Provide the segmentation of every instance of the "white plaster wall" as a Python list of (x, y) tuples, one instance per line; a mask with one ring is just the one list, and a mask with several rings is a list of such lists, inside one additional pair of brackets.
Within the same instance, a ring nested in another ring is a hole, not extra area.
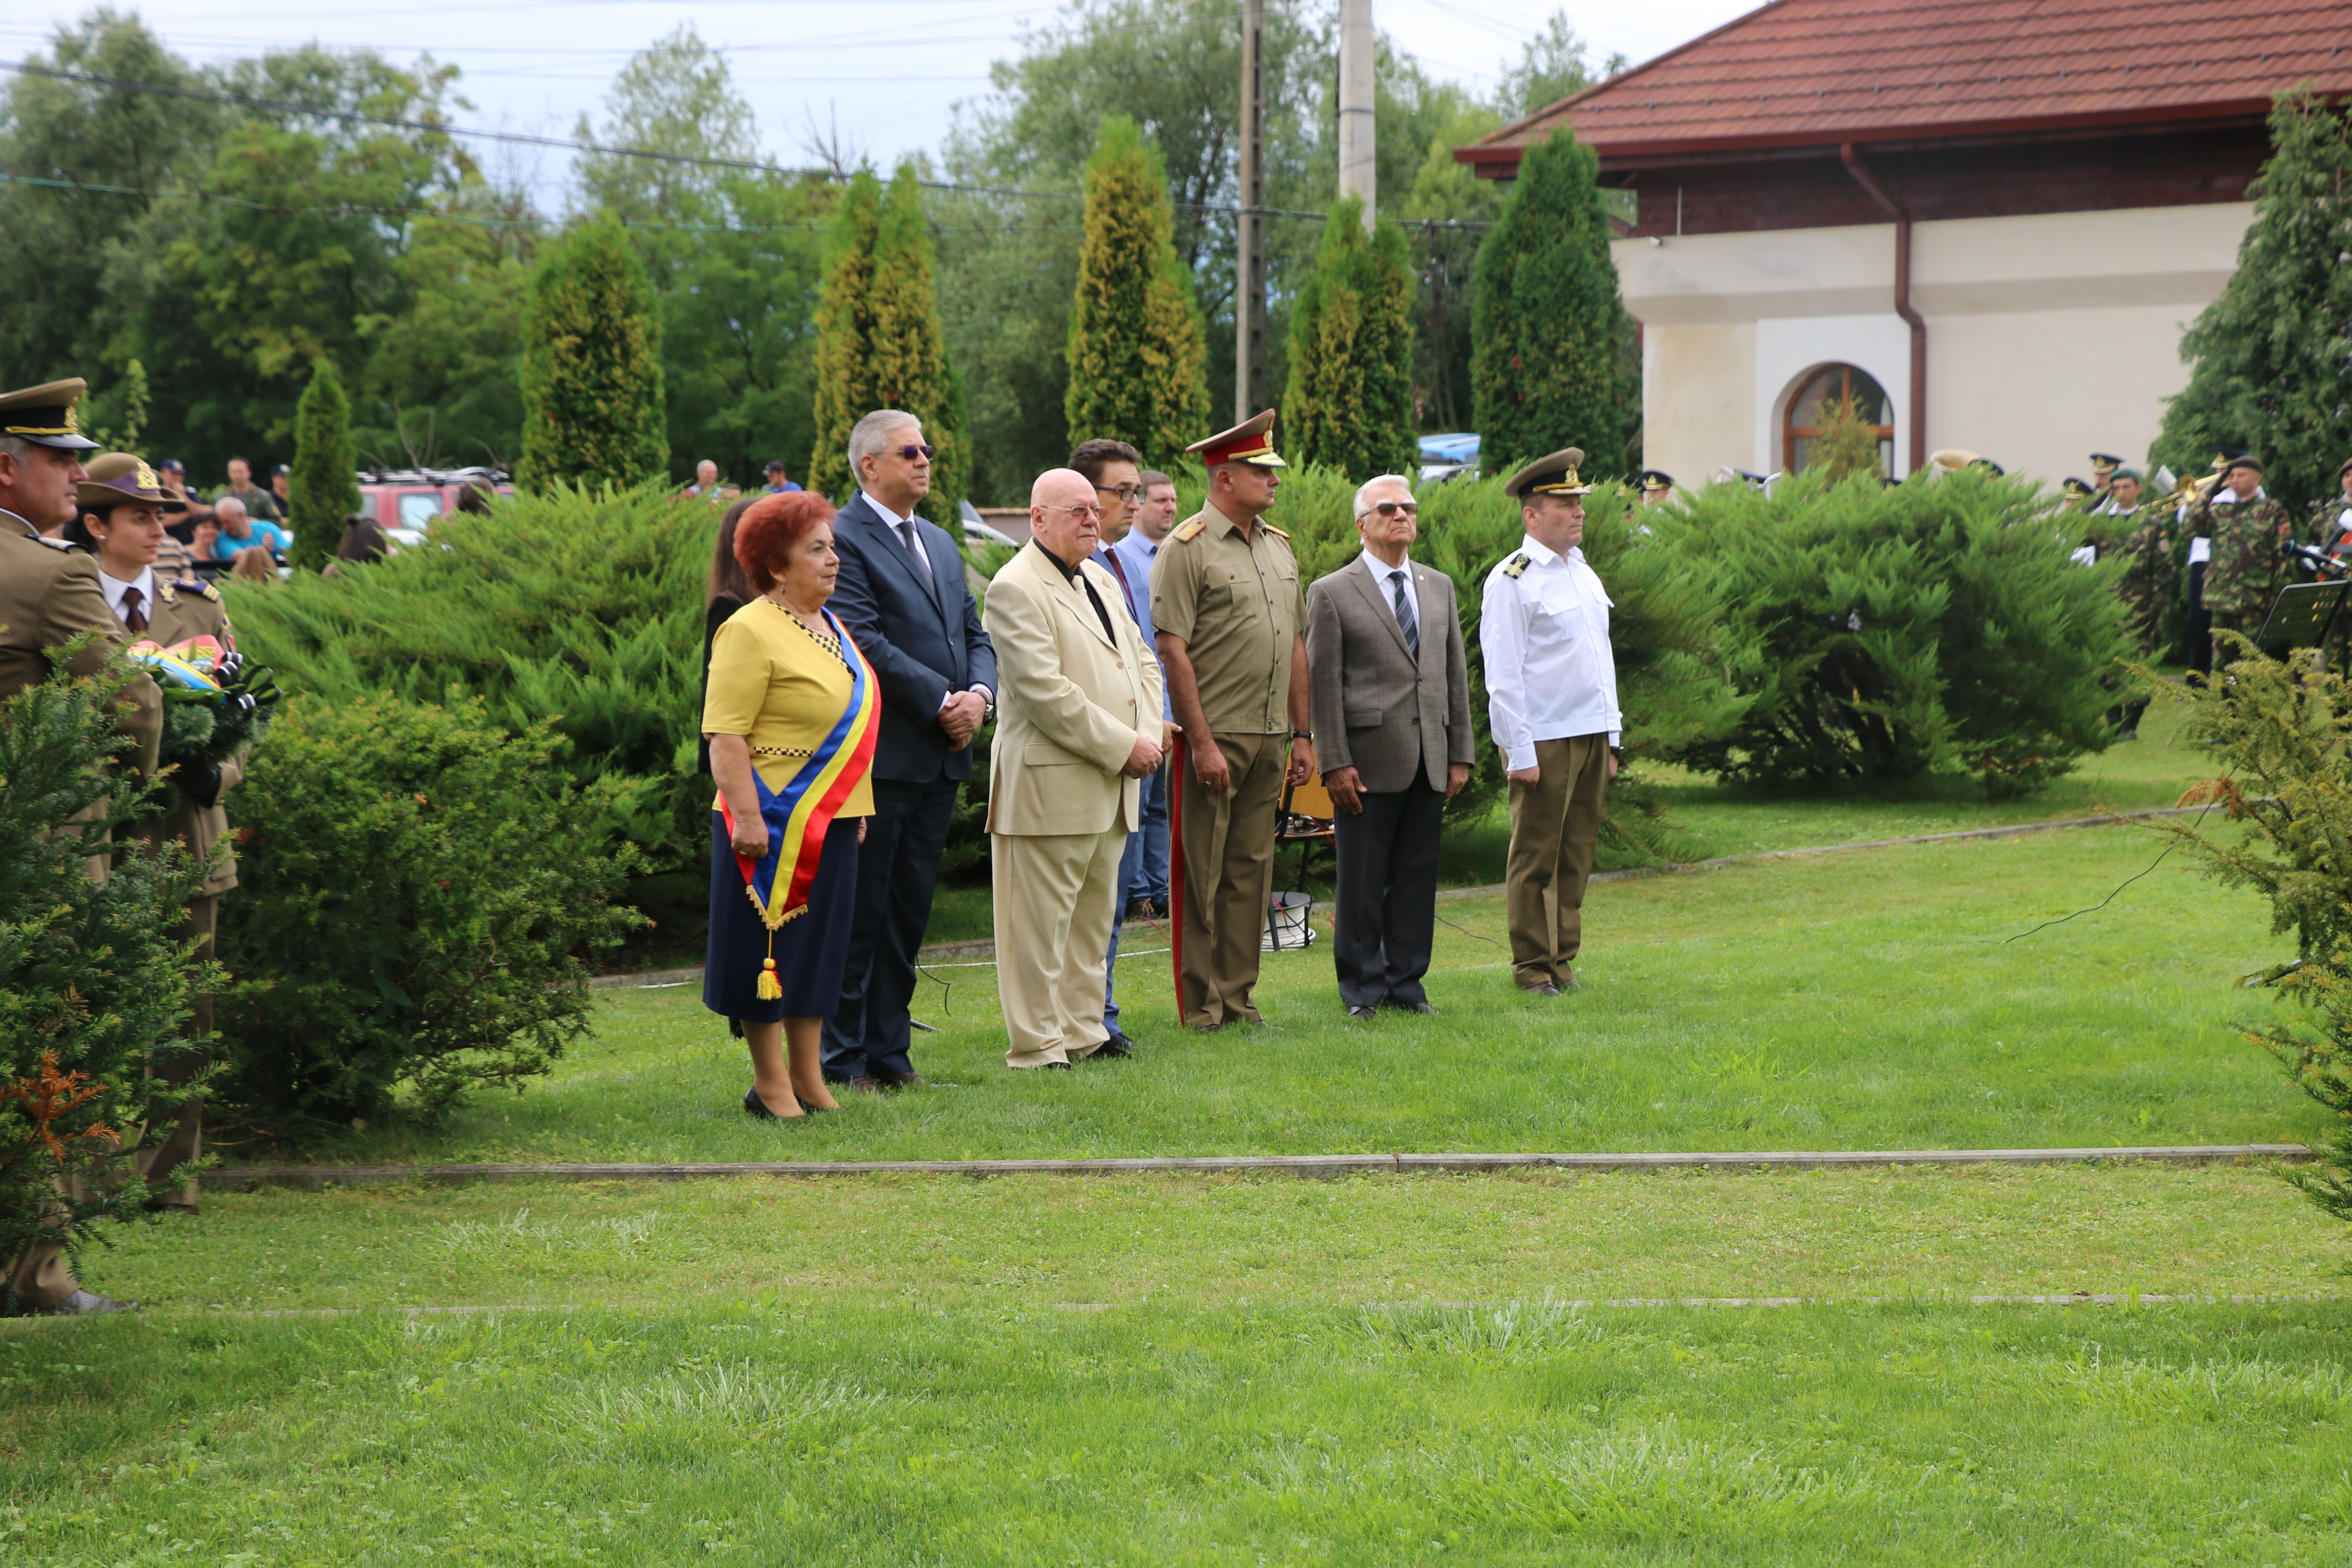
[[(2158, 429), (2164, 400), (2186, 384), (2179, 335), (2229, 279), (2252, 205), (2222, 205), (1920, 223), (1914, 231), (1914, 302), (1928, 322), (1928, 449), (1960, 446), (2052, 480), (2085, 470), (2093, 448), (2141, 457)], [(1843, 361), (1873, 374), (1895, 402), (1897, 468), (1907, 457), (1908, 330), (1892, 312), (1894, 228), (1892, 225), (1617, 241), (1612, 247), (1626, 302), (1644, 328), (1644, 463), (1700, 483), (1721, 467), (1777, 468), (1780, 408), (1798, 378), (1818, 364)]]

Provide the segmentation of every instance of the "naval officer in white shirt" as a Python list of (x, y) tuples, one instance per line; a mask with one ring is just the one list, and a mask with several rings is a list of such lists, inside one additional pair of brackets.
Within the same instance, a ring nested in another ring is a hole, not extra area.
[(1506, 481), (1505, 490), (1521, 502), (1526, 536), (1518, 550), (1492, 569), (1485, 583), (1480, 632), (1493, 739), (1504, 754), (1509, 786), (1511, 837), (1507, 872), (1507, 910), (1515, 983), (1525, 991), (1550, 997), (1576, 988), (1571, 965), (1580, 947), (1580, 909), (1605, 812), (1607, 784), (1618, 771), (1622, 724), (1609, 633), (1612, 602), (1580, 551), (1589, 484), (1579, 478), (1584, 453), (1570, 447), (1528, 464)]

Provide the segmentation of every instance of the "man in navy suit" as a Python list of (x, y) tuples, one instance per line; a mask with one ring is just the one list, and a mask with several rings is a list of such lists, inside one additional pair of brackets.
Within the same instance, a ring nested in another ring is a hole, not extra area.
[(833, 521), (840, 574), (829, 605), (877, 674), (883, 712), (871, 776), (876, 805), (859, 857), (859, 879), (840, 1007), (824, 1025), (823, 1064), (826, 1079), (868, 1093), (923, 1083), (911, 1063), (908, 1008), (918, 978), (914, 959), (924, 935), (958, 787), (972, 772), (971, 741), (993, 707), (995, 657), (966, 582), (961, 547), (948, 532), (913, 514), (930, 487), (931, 449), (915, 415), (882, 409), (862, 417), (850, 434), (846, 455), (861, 489)]

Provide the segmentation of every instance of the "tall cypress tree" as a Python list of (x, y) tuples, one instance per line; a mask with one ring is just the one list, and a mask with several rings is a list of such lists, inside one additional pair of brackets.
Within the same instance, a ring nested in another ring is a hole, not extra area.
[(333, 555), (347, 517), (360, 507), (355, 456), (350, 426), (351, 405), (331, 359), (320, 357), (296, 408), (296, 449), (289, 483), (290, 520), (296, 534), (289, 563), (299, 567), (320, 568)]
[(1544, 142), (1527, 148), (1505, 210), (1481, 247), (1476, 264), (1477, 297), (1473, 321), (1472, 391), (1485, 467), (1504, 470), (1566, 446), (1584, 448), (1590, 466), (1607, 473), (1628, 462), (1627, 439), (1637, 416), (1638, 381), (1632, 319), (1623, 307), (1609, 247), (1611, 230), (1597, 183), (1597, 157), (1563, 129)]
[(873, 276), (882, 188), (870, 172), (861, 169), (852, 180), (837, 209), (828, 238), (815, 320), (814, 418), (814, 437), (808, 480), (809, 488), (845, 503), (854, 488), (845, 449), (848, 437), (858, 417), (877, 407), (870, 380)]
[(664, 475), (668, 459), (659, 323), (650, 280), (619, 225), (607, 219), (578, 226), (548, 248), (533, 279), (525, 330), (522, 373), (524, 406), (523, 449), (516, 468), (516, 484), (526, 490), (544, 490), (559, 480), (588, 487), (626, 488)]
[(1393, 223), (1381, 220), (1369, 237), (1362, 228), (1362, 200), (1349, 195), (1334, 205), (1326, 225), (1316, 266), (1294, 304), (1288, 337), (1289, 377), (1282, 409), (1285, 447), (1298, 460), (1334, 467), (1360, 483), (1380, 474), (1407, 472), (1414, 449), (1412, 391), (1414, 277), (1403, 236)]
[(2337, 492), (2336, 470), (2352, 447), (2352, 268), (2344, 258), (2352, 252), (2352, 111), (2336, 112), (2317, 94), (2286, 92), (2275, 100), (2269, 123), (2273, 152), (2250, 192), (2257, 202), (2254, 221), (2241, 244), (2238, 268), (2223, 290), (2184, 336), (2180, 352), (2193, 364), (2188, 386), (2168, 405), (2156, 455), (2182, 473), (2202, 473), (2217, 447), (2227, 444), (2253, 450), (2265, 459), (2264, 489), (2295, 507)]
[(919, 510), (924, 516), (960, 535), (958, 510), (971, 473), (971, 457), (961, 383), (947, 358), (933, 282), (936, 265), (913, 166), (902, 165), (886, 191), (865, 173), (854, 181), (835, 223), (817, 318), (816, 444), (811, 468), (814, 489), (845, 499), (855, 487), (846, 455), (847, 437), (858, 418), (877, 408), (895, 407), (918, 416), (934, 453), (930, 494)]
[(1084, 230), (1067, 349), (1070, 379), (1064, 405), (1073, 445), (1095, 437), (1123, 439), (1142, 452), (1148, 465), (1173, 468), (1186, 446), (1208, 433), (1205, 333), (1187, 275), (1178, 263), (1173, 243), (1174, 224), (1164, 163), (1127, 116), (1110, 116), (1101, 121), (1096, 150), (1087, 163)]

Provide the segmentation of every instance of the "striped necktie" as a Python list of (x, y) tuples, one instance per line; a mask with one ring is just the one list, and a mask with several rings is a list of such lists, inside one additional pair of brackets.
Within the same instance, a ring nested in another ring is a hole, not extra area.
[(1411, 654), (1418, 661), (1419, 645), (1416, 615), (1406, 590), (1406, 574), (1401, 569), (1393, 569), (1389, 574), (1394, 593), (1392, 608)]

